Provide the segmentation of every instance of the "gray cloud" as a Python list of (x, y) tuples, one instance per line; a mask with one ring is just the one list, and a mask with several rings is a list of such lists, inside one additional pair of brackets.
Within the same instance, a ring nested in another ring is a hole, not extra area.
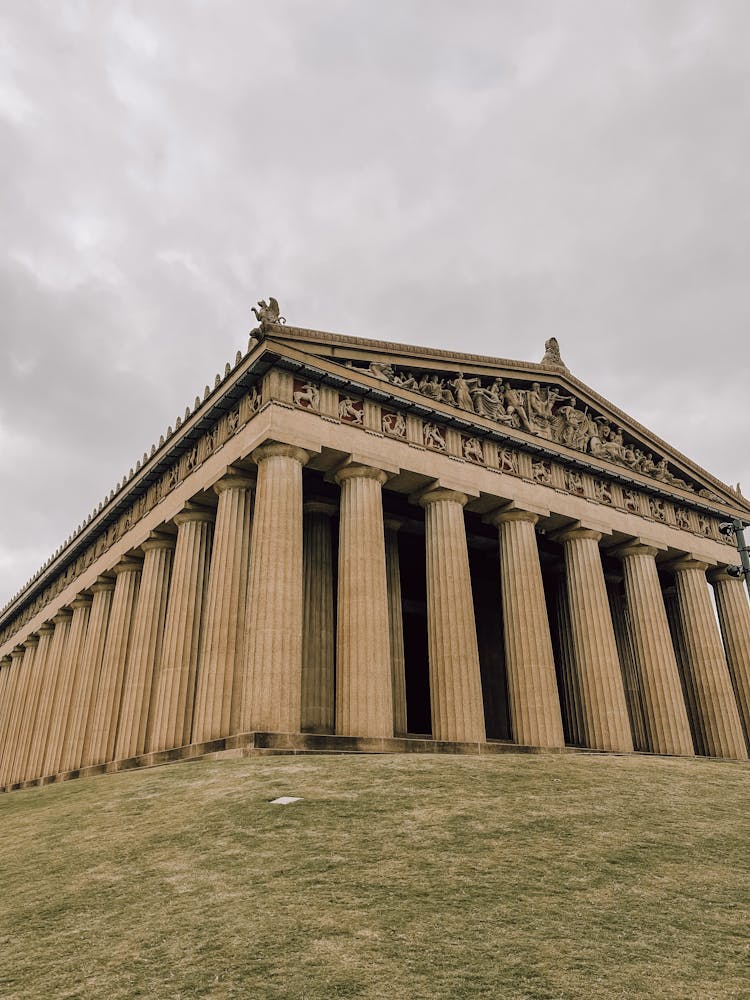
[(4, 470), (0, 527), (0, 602), (25, 580), (246, 341), (250, 305), (259, 295), (276, 294), (291, 322), (341, 332), (537, 360), (552, 333), (574, 373), (718, 476), (749, 487), (746, 339), (750, 321), (746, 278), (750, 228), (750, 68), (746, 55), (750, 10), (744, 2), (586, 2), (346, 3), (341, 0), (265, 4), (190, 0), (26, 2), (0, 8), (0, 213), (4, 231), (0, 259), (0, 455)]

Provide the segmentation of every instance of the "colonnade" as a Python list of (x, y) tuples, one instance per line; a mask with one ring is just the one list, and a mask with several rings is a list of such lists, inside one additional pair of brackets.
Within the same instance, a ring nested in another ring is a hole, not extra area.
[[(253, 452), (254, 472), (232, 466), (215, 486), (216, 509), (189, 501), (170, 525), (163, 525), (0, 661), (0, 788), (73, 772), (93, 773), (111, 763), (249, 732), (336, 734), (345, 738), (406, 736), (408, 722), (398, 537), (404, 518), (384, 514), (382, 492), (388, 473), (353, 461), (333, 474), (340, 502), (303, 495), (303, 470), (310, 456), (301, 448), (269, 442)], [(506, 504), (484, 519), (497, 528), (505, 669), (513, 742), (551, 748), (572, 744), (599, 750), (746, 758), (750, 723), (750, 607), (741, 581), (688, 556), (669, 564), (675, 587), (665, 600), (656, 566), (657, 549), (636, 539), (609, 552), (620, 560), (627, 622), (618, 620), (604, 571), (600, 533), (579, 523), (553, 535), (565, 558), (557, 612), (559, 639), (553, 644), (536, 532), (540, 512)], [(424, 509), (430, 694), (433, 740), (478, 744), (486, 740), (485, 715), (464, 506), (467, 495), (435, 484), (412, 499)], [(709, 595), (709, 579), (715, 590), (718, 622)]]

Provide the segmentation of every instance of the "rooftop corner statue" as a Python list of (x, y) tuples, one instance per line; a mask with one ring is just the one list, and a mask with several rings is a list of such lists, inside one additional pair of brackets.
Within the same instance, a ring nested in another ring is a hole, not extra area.
[(252, 311), (259, 322), (259, 326), (252, 333), (258, 333), (262, 336), (267, 335), (272, 328), (286, 323), (285, 318), (280, 315), (280, 308), (277, 300), (273, 297), (269, 297), (269, 303), (264, 300), (259, 300), (256, 306), (252, 307)]
[(0, 790), (237, 750), (247, 755), (304, 750), (389, 752), (449, 748), (454, 752), (494, 753), (567, 747), (747, 759), (750, 736), (750, 608), (726, 522), (750, 522), (750, 502), (623, 412), (567, 370), (553, 336), (538, 363), (370, 340), (286, 325), (273, 296), (252, 308), (259, 324), (249, 343), (170, 427), (0, 613)]

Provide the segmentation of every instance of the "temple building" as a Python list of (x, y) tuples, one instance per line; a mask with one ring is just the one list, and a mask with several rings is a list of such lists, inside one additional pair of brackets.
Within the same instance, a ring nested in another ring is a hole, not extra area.
[(719, 529), (723, 521), (750, 522), (750, 503), (570, 374), (553, 338), (539, 364), (329, 334), (285, 325), (274, 299), (258, 304), (259, 327), (237, 357), (0, 613), (0, 788), (7, 790), (108, 771), (218, 754), (320, 751), (499, 752), (570, 749), (747, 759), (750, 734), (750, 610), (734, 540)]

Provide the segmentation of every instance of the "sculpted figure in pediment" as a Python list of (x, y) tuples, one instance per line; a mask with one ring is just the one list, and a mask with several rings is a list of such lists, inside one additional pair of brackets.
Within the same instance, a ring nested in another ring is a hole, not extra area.
[(471, 389), (471, 395), (474, 412), (480, 415), (498, 422), (516, 425), (521, 422), (514, 419), (513, 415), (507, 413), (503, 404), (502, 389), (502, 381), (496, 377), (488, 389), (482, 387), (480, 381), (476, 380), (477, 384)]
[(393, 384), (414, 391), (419, 391), (419, 384), (414, 376), (407, 372), (399, 372), (394, 375)]
[(472, 389), (481, 384), (481, 380), (477, 378), (466, 380), (462, 372), (458, 372), (456, 378), (448, 383), (455, 389), (455, 405), (462, 409), (470, 412), (474, 412), (474, 406), (471, 393)]
[(521, 392), (515, 389), (509, 384), (504, 387), (501, 383), (499, 390), (507, 413), (512, 416), (516, 415), (522, 426), (528, 431), (533, 433), (533, 429), (525, 406), (522, 397)]
[(583, 451), (585, 451), (591, 434), (591, 426), (593, 422), (589, 420), (588, 413), (577, 409), (575, 398), (571, 397), (571, 403), (559, 407), (552, 425), (553, 433), (556, 439), (566, 446)]
[(369, 374), (375, 378), (387, 382), (394, 382), (394, 369), (388, 362), (370, 362), (369, 367)]

